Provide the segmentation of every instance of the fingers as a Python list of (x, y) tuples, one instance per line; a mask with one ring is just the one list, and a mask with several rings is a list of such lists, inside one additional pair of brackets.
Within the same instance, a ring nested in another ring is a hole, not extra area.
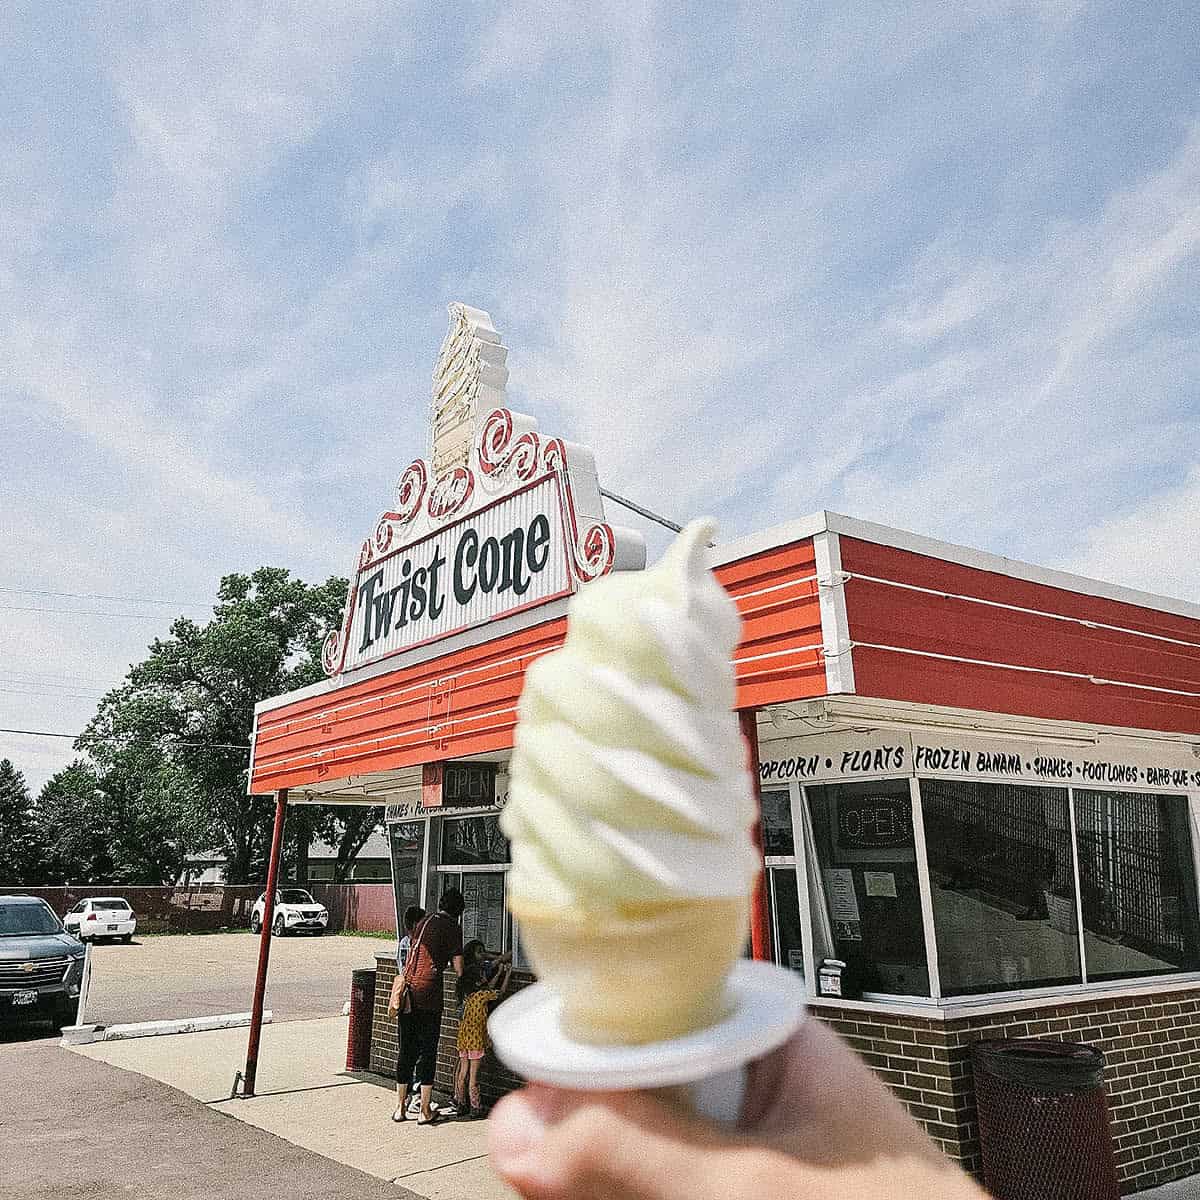
[(638, 1093), (586, 1094), (535, 1086), (502, 1099), (489, 1118), (488, 1140), (491, 1163), (498, 1174), (528, 1200), (725, 1200), (731, 1195), (728, 1178), (720, 1179), (718, 1155), (740, 1145), (674, 1107)]
[(874, 1157), (913, 1159), (939, 1163), (944, 1161), (938, 1150), (892, 1095), (857, 1056), (821, 1022), (810, 1018), (780, 1050), (750, 1065), (746, 1104), (738, 1127), (745, 1132), (764, 1138), (805, 1162), (816, 1165), (843, 1165)]

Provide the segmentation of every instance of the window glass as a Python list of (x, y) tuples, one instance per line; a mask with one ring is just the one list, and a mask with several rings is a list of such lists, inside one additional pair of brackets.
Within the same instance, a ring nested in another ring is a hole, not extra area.
[(869, 992), (899, 995), (929, 995), (929, 987), (908, 783), (907, 779), (810, 787), (806, 791), (812, 828), (809, 833), (816, 862), (820, 885), (812, 887), (817, 956), (838, 958), (847, 964), (842, 983), (847, 996)]
[(474, 939), (482, 941), (486, 949), (493, 951), (504, 951), (508, 944), (508, 919), (504, 901), (505, 872), (441, 872), (439, 882), (442, 892), (451, 887), (457, 887), (462, 891), (464, 903), (461, 925), (464, 944)]
[(771, 933), (774, 958), (777, 963), (803, 975), (804, 963), (796, 871), (793, 866), (769, 868)]
[(920, 780), (920, 788), (931, 883), (940, 982), (946, 996), (1065, 984), (1081, 980), (1067, 790), (957, 780)]
[(421, 871), (426, 823), (421, 821), (390, 825), (388, 828), (398, 927), (406, 907), (421, 904)]
[(519, 924), (510, 917), (510, 937), (515, 933), (515, 951), (513, 963), (515, 968), (523, 970), (532, 970), (532, 965), (526, 953), (524, 941), (521, 937)]
[(763, 791), (761, 798), (762, 828), (765, 856), (791, 856), (795, 854), (789, 791), (784, 790)]
[(1186, 796), (1078, 790), (1074, 792), (1086, 963), (1090, 981), (1200, 969), (1196, 879)]
[(459, 819), (444, 819), (442, 823), (441, 864), (454, 866), (492, 864), (505, 864), (509, 862), (509, 843), (500, 830), (498, 816), (493, 814)]

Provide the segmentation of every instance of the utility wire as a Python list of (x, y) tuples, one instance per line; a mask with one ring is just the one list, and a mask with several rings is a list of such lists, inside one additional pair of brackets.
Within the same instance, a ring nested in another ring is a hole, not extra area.
[(111, 612), (96, 610), (84, 610), (65, 608), (53, 608), (0, 605), (0, 610), (7, 611), (30, 612), (114, 619), (132, 619), (162, 621), (165, 616), (160, 613), (131, 613)]
[(86, 593), (78, 593), (22, 588), (0, 587), (0, 592), (16, 594), (49, 596), (151, 604), (190, 608), (208, 608), (212, 606), (195, 602), (174, 601), (156, 598), (136, 597)]
[[(70, 739), (75, 740), (85, 735), (75, 734), (53, 731), (45, 731), (11, 728), (0, 728), (0, 733), (14, 734), (38, 737)], [(251, 750), (249, 744), (214, 743), (206, 742), (187, 742), (169, 741), (166, 745), (187, 748), (196, 748), (242, 750)]]

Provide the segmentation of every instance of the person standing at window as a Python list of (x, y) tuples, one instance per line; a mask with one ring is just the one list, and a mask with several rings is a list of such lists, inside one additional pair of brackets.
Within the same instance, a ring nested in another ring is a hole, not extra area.
[(406, 964), (412, 941), (412, 935), (416, 926), (426, 915), (425, 910), (417, 905), (411, 905), (406, 908), (402, 918), (403, 928), (403, 935), (398, 944), (397, 961), (397, 969), (402, 972)]
[[(465, 907), (461, 890), (451, 887), (443, 893), (438, 911), (422, 921), (414, 928), (404, 974), (407, 981), (405, 1003), (399, 1014), (400, 1051), (397, 1072), (398, 1107), (392, 1118), (402, 1122), (406, 1117), (405, 1106), (410, 1080), (415, 1076), (420, 1086), (421, 1107), (417, 1124), (429, 1125), (436, 1119), (431, 1102), (444, 1000), (443, 975), (446, 965), (451, 963), (460, 975), (464, 969), (462, 932), (459, 922)], [(444, 1115), (455, 1115), (456, 1109), (443, 1110)]]

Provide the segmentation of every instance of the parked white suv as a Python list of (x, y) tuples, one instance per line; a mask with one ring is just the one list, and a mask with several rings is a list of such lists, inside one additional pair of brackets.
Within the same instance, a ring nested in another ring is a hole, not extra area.
[[(327, 929), (329, 918), (328, 910), (305, 890), (297, 888), (285, 888), (277, 891), (272, 922), (272, 933), (278, 937), (290, 932), (310, 932), (320, 935)], [(257, 934), (262, 929), (265, 900), (265, 892), (256, 901), (251, 912), (250, 927)]]
[(84, 899), (67, 912), (63, 920), (64, 928), (82, 941), (97, 941), (107, 938), (118, 938), (124, 942), (130, 942), (136, 930), (136, 919), (130, 905), (125, 899), (114, 897)]

